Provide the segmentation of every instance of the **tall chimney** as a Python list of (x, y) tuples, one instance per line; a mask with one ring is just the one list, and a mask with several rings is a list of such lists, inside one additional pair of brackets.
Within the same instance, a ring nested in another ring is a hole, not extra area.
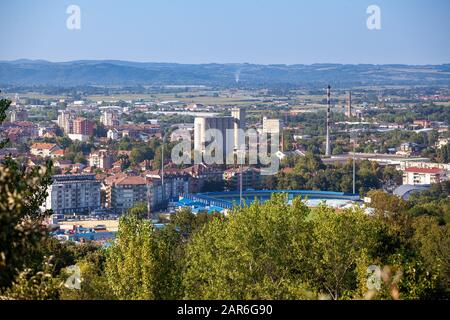
[(326, 149), (325, 156), (330, 157), (331, 155), (330, 133), (330, 123), (331, 103), (331, 86), (329, 85), (327, 89), (327, 110), (326, 129)]
[(352, 116), (352, 93), (350, 90), (348, 93), (347, 105), (346, 116), (349, 118), (353, 117)]

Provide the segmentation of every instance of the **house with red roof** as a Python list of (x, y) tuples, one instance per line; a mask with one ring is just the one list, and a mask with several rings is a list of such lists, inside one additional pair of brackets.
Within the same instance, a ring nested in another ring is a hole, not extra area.
[(58, 147), (58, 148), (50, 152), (50, 157), (54, 159), (55, 158), (60, 158), (64, 157), (65, 153), (65, 150)]
[(410, 167), (403, 170), (403, 185), (428, 185), (435, 184), (448, 179), (446, 171), (442, 169), (438, 168), (426, 168)]
[(30, 152), (32, 155), (41, 157), (45, 158), (50, 157), (54, 158), (55, 157), (64, 156), (64, 151), (61, 152), (61, 148), (57, 145), (52, 143), (33, 143), (30, 148)]

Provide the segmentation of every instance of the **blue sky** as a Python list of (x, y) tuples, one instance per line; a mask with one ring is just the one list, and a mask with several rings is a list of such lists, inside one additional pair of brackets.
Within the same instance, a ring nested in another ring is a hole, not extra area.
[[(374, 63), (431, 64), (450, 63), (450, 1), (446, 0), (233, 0), (130, 0), (126, 1), (106, 0), (0, 0), (0, 37), (1, 41), (0, 60), (12, 60), (22, 58), (62, 61), (85, 59), (113, 59), (155, 62), (202, 63), (240, 63), (244, 62), (265, 64), (358, 63)], [(81, 30), (67, 30), (66, 25), (66, 7), (76, 3), (81, 9)], [(381, 8), (382, 30), (371, 31), (366, 28), (367, 7), (374, 4)]]

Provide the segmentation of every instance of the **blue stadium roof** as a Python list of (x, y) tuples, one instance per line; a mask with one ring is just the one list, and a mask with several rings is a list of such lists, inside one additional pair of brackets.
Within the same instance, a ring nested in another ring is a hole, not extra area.
[[(246, 204), (251, 204), (256, 199), (262, 202), (269, 200), (273, 194), (287, 194), (289, 201), (297, 197), (301, 197), (305, 199), (313, 200), (318, 203), (322, 201), (336, 200), (353, 202), (360, 201), (360, 196), (358, 195), (339, 192), (320, 191), (308, 190), (262, 190), (258, 191), (252, 190), (243, 191), (243, 199)], [(188, 206), (192, 207), (194, 213), (207, 210), (210, 211), (223, 211), (223, 209), (232, 209), (235, 205), (239, 205), (240, 201), (240, 193), (237, 191), (232, 191), (230, 192), (218, 192), (191, 194), (184, 195), (179, 201), (179, 206)]]

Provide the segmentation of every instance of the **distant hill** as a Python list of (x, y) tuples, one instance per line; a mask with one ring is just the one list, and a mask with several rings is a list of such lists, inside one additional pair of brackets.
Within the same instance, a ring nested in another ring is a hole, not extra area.
[(24, 59), (13, 61), (0, 61), (0, 84), (9, 85), (36, 85), (69, 86), (92, 85), (194, 85), (221, 86), (236, 86), (237, 77), (241, 86), (260, 87), (293, 86), (320, 86), (326, 83), (330, 83), (337, 87), (366, 85), (450, 85), (450, 64), (440, 65), (415, 66), (405, 65), (352, 65), (330, 64), (296, 65), (219, 64), (202, 64), (198, 65), (166, 63), (145, 63), (109, 60), (95, 61), (77, 61), (56, 63), (40, 60), (29, 60)]

